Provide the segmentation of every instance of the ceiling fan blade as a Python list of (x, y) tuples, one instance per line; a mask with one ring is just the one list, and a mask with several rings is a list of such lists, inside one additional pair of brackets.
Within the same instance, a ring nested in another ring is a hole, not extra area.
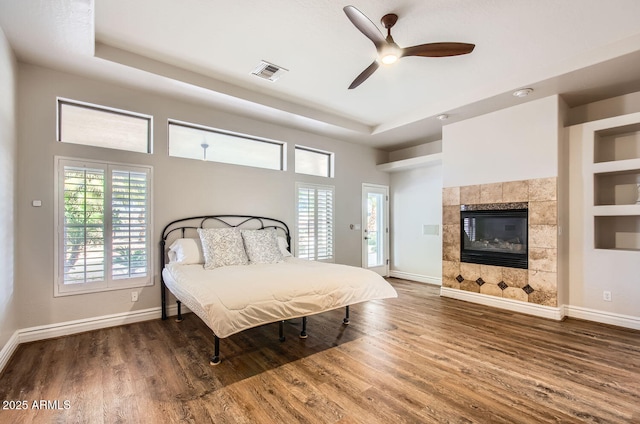
[(386, 44), (385, 38), (378, 28), (370, 19), (354, 6), (348, 5), (343, 8), (344, 12), (357, 29), (359, 30), (368, 38), (373, 42), (377, 49), (379, 49)]
[(353, 89), (357, 87), (361, 84), (368, 78), (378, 69), (379, 65), (380, 64), (376, 60), (359, 75), (356, 78), (351, 84), (348, 88), (349, 89)]
[(402, 56), (443, 57), (469, 54), (474, 50), (475, 46), (474, 44), (451, 42), (440, 42), (438, 43), (430, 43), (413, 46), (404, 49)]

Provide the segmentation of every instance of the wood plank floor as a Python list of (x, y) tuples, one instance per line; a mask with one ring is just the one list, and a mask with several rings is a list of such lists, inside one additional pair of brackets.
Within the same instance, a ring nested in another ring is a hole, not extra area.
[(21, 345), (0, 378), (0, 401), (27, 401), (27, 410), (0, 410), (0, 423), (427, 423), (432, 422), (477, 423), (640, 423), (640, 332), (575, 320), (557, 322), (439, 297), (437, 287), (390, 278), (400, 298), (352, 306), (350, 326), (342, 326), (343, 309), (308, 318), (309, 339), (298, 339), (300, 319), (285, 324), (286, 342), (279, 343), (277, 324), (258, 328), (221, 340), (222, 363), (215, 368), (207, 364), (213, 345), (210, 331), (194, 314), (186, 314), (183, 323), (157, 320)]

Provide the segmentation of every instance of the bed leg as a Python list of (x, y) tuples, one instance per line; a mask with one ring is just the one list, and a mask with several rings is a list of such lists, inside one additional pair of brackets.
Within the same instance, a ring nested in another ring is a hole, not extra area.
[(345, 309), (345, 318), (343, 319), (343, 323), (344, 325), (348, 325), (350, 323), (349, 316), (349, 305), (347, 305)]
[(178, 323), (183, 321), (183, 318), (181, 312), (181, 301), (177, 300), (176, 299), (177, 307), (177, 313), (178, 311), (177, 317), (175, 321), (178, 322)]
[(166, 303), (166, 287), (163, 281), (161, 283), (161, 304), (162, 320), (166, 320), (167, 318)]
[(302, 328), (299, 338), (304, 339), (306, 339), (308, 336), (306, 331), (307, 323), (307, 318), (305, 315), (302, 319)]
[(210, 359), (210, 365), (214, 366), (217, 365), (221, 362), (220, 355), (220, 341), (218, 337), (219, 336), (214, 335), (214, 354)]
[(284, 322), (286, 321), (280, 321), (279, 324), (279, 340), (280, 342), (284, 342), (285, 341), (284, 330)]

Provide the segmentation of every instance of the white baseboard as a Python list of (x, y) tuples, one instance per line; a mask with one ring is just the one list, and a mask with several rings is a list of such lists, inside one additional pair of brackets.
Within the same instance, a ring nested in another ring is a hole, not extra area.
[(442, 277), (434, 277), (411, 273), (400, 271), (394, 270), (390, 270), (389, 276), (391, 277), (424, 283), (436, 285), (441, 286), (442, 284)]
[(580, 319), (627, 328), (638, 330), (640, 330), (640, 317), (636, 317), (632, 316), (613, 313), (599, 310), (595, 310), (576, 306), (565, 305), (566, 312), (568, 317)]
[[(33, 327), (17, 330), (14, 334), (0, 351), (0, 372), (2, 371), (17, 348), (19, 344), (80, 333), (105, 328), (129, 324), (155, 319), (161, 318), (161, 308), (157, 307), (138, 311), (127, 312), (83, 319)], [(177, 315), (177, 305), (170, 305), (167, 309), (167, 315), (172, 316)], [(183, 314), (190, 311), (183, 304), (182, 309)]]
[(565, 317), (575, 318), (605, 324), (637, 330), (640, 330), (640, 317), (630, 316), (603, 311), (568, 305), (563, 305), (559, 307), (551, 307), (514, 300), (507, 299), (443, 287), (441, 289), (441, 296), (457, 299), (494, 307), (500, 308), (555, 320), (561, 320)]
[(508, 310), (555, 320), (562, 320), (565, 316), (565, 307), (551, 307), (515, 300), (507, 299), (471, 292), (443, 287), (441, 287), (441, 296), (452, 298)]
[(0, 373), (4, 369), (9, 360), (17, 348), (19, 344), (19, 331), (16, 331), (11, 337), (0, 351)]
[(161, 308), (157, 307), (138, 311), (127, 312), (71, 321), (27, 328), (19, 330), (19, 342), (22, 343), (64, 336), (88, 331), (128, 324), (149, 320), (156, 319), (161, 317)]

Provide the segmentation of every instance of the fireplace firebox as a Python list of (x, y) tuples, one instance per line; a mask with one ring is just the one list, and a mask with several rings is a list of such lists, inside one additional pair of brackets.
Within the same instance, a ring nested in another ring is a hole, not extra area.
[(504, 209), (496, 209), (496, 205), (462, 205), (461, 210), (460, 228), (461, 240), (461, 262), (474, 263), (507, 267), (528, 269), (528, 205), (519, 203), (514, 205), (499, 205), (503, 207), (512, 207)]

